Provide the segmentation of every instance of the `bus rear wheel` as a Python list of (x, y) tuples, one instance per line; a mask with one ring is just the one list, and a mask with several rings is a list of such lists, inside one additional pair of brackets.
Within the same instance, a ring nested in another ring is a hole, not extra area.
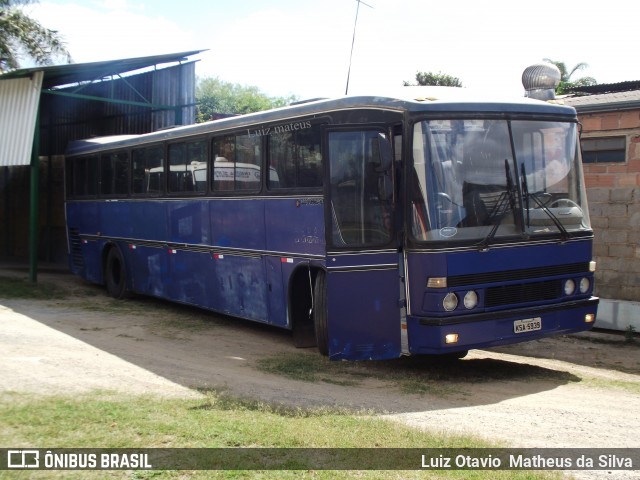
[(105, 283), (108, 294), (114, 298), (121, 299), (125, 297), (127, 292), (126, 283), (126, 271), (124, 259), (119, 249), (115, 245), (108, 250), (105, 265)]
[(314, 298), (313, 319), (317, 348), (322, 355), (327, 356), (329, 352), (327, 312), (326, 274), (324, 271), (319, 271), (314, 285)]

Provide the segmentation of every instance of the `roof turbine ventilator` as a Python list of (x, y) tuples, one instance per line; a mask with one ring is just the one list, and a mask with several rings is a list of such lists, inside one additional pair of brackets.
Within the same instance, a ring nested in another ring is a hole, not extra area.
[(561, 78), (561, 72), (556, 66), (550, 63), (543, 62), (529, 66), (524, 71), (522, 75), (522, 83), (525, 89), (525, 97), (546, 101), (555, 99), (555, 88), (559, 85)]

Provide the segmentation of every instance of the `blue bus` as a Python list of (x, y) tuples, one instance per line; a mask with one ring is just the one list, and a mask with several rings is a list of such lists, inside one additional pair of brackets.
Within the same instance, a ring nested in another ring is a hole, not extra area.
[(573, 108), (539, 100), (491, 101), (463, 96), (463, 89), (405, 89), (402, 96), (348, 96), (337, 99), (321, 99), (277, 109), (135, 136), (107, 137), (75, 142), (69, 147), (65, 165), (66, 214), (70, 270), (88, 281), (105, 285), (109, 295), (120, 299), (130, 293), (153, 296), (291, 330), (296, 346), (313, 346), (332, 359), (385, 359), (408, 355), (465, 356), (466, 351), (588, 330), (594, 323), (598, 301), (593, 295), (592, 235), (582, 172), (577, 116)]

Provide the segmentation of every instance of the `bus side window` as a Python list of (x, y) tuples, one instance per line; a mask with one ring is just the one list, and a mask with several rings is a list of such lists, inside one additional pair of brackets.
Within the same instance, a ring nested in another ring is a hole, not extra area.
[[(322, 156), (320, 151), (321, 137), (321, 126), (317, 124), (298, 130), (278, 132), (276, 126), (275, 133), (269, 134), (269, 189), (309, 187), (322, 187)], [(300, 122), (305, 126), (310, 124)]]
[(192, 184), (192, 188), (197, 192), (206, 192), (207, 188), (207, 143), (205, 140), (187, 144), (187, 164), (191, 172)]
[(145, 149), (133, 149), (132, 152), (132, 193), (137, 194), (144, 193), (144, 173), (145, 169), (144, 165)]
[(235, 142), (235, 136), (225, 136), (213, 140), (213, 159), (212, 178), (213, 190), (217, 192), (222, 191), (234, 191), (234, 186)]
[(213, 140), (213, 159), (212, 180), (214, 192), (229, 191), (256, 191), (260, 189), (261, 179), (262, 137), (254, 135), (222, 136)]
[(159, 145), (157, 146), (135, 149), (132, 152), (132, 193), (137, 194), (158, 194), (164, 191), (164, 163), (163, 147)]
[(206, 191), (207, 163), (206, 144), (203, 140), (198, 142), (170, 144), (168, 153), (169, 163), (168, 181), (169, 192), (176, 193), (190, 192), (190, 193)]
[(100, 194), (107, 196), (115, 196), (113, 195), (126, 196), (128, 193), (129, 161), (127, 152), (117, 153), (102, 155), (100, 161)]
[(255, 191), (260, 189), (261, 181), (262, 138), (261, 136), (240, 135), (236, 137), (236, 153), (235, 184), (235, 191)]
[(168, 155), (169, 164), (168, 179), (168, 190), (173, 193), (178, 192), (183, 192), (189, 190), (188, 187), (187, 180), (185, 177), (188, 171), (186, 161), (186, 147), (185, 143), (169, 144)]

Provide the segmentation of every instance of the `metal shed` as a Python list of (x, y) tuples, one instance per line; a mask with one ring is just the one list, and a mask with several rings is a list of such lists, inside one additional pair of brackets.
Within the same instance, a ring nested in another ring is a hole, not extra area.
[[(22, 257), (27, 243), (31, 280), (36, 281), (38, 257), (55, 261), (56, 245), (63, 243), (62, 214), (62, 166), (64, 152), (69, 141), (97, 136), (146, 133), (173, 126), (190, 124), (195, 122), (195, 61), (188, 58), (204, 50), (195, 50), (170, 54), (79, 64), (59, 65), (16, 70), (0, 75), (0, 226), (0, 258)], [(27, 175), (24, 165), (31, 165)]]

